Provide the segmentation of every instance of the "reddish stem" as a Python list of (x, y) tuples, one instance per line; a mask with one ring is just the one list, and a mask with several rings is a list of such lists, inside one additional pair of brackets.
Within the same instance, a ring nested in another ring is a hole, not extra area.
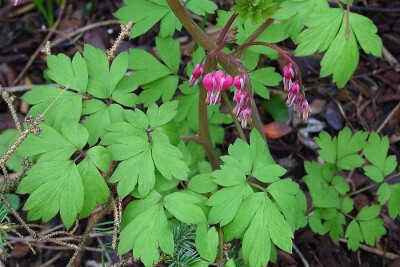
[(234, 13), (230, 18), (224, 27), (219, 36), (217, 40), (217, 45), (219, 45), (220, 46), (223, 42), (225, 37), (233, 23), (237, 17), (239, 15), (236, 13)]
[(294, 61), (288, 54), (288, 52), (281, 48), (275, 45), (270, 44), (265, 42), (251, 42), (244, 47), (244, 49), (248, 47), (253, 45), (257, 45), (266, 46), (271, 48), (279, 52), (279, 54), (289, 61), (291, 63), (292, 63), (296, 71), (296, 74), (299, 82), (300, 88), (303, 88), (302, 78), (300, 70), (298, 66)]

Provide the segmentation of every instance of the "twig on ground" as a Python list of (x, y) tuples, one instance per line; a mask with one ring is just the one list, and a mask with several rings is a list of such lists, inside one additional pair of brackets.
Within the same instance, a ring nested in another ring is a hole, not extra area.
[(303, 255), (296, 245), (293, 242), (292, 246), (293, 244), (293, 248), (298, 255), (302, 261), (305, 267), (309, 267), (310, 266), (308, 262)]
[[(30, 59), (14, 81), (13, 81), (12, 85), (15, 85), (19, 83), (35, 60), (42, 50), (45, 45), (50, 39), (53, 36), (54, 32), (50, 31), (44, 39), (43, 41), (32, 55)], [(64, 13), (65, 8), (66, 0), (62, 0), (60, 6), (60, 10), (59, 15), (56, 22), (54, 24), (51, 29), (56, 29), (60, 23)]]
[(396, 111), (400, 108), (400, 101), (395, 107), (389, 114), (381, 124), (378, 128), (376, 132), (379, 133), (392, 117)]
[[(387, 252), (371, 247), (361, 244), (360, 243), (359, 248), (366, 251), (377, 255), (382, 256), (389, 259), (394, 260), (398, 259), (400, 256), (400, 255), (389, 252)], [(344, 238), (340, 238), (340, 242), (347, 243), (348, 243), (348, 240)]]

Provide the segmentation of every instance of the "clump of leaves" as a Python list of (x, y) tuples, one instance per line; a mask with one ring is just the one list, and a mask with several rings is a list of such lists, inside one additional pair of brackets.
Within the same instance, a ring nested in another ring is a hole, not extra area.
[[(313, 211), (309, 219), (309, 224), (312, 230), (320, 235), (328, 233), (334, 242), (338, 242), (341, 237), (348, 237), (348, 247), (352, 250), (357, 250), (361, 241), (369, 245), (374, 245), (375, 241), (386, 233), (383, 220), (380, 216), (382, 206), (388, 201), (389, 216), (394, 220), (399, 214), (398, 209), (400, 202), (398, 191), (399, 184), (390, 185), (386, 182), (396, 176), (391, 174), (396, 170), (397, 164), (395, 156), (388, 156), (389, 143), (387, 137), (380, 138), (376, 133), (369, 134), (360, 130), (353, 135), (349, 128), (344, 128), (337, 137), (332, 138), (328, 133), (322, 132), (316, 140), (320, 148), (318, 152), (325, 163), (321, 164), (314, 162), (306, 162), (305, 167), (307, 174), (304, 179), (312, 198)], [(344, 177), (343, 171), (349, 171), (362, 167), (364, 175), (375, 182), (374, 186), (379, 186), (378, 195), (379, 204), (364, 207), (357, 214), (354, 210), (354, 201), (352, 197), (368, 188), (350, 192), (349, 182)], [(352, 218), (349, 224), (347, 218)]]
[(271, 0), (238, 0), (232, 8), (232, 10), (239, 14), (239, 19), (243, 22), (250, 19), (252, 22), (257, 23), (261, 21), (269, 18), (274, 12), (276, 8), (276, 4)]
[[(296, 55), (301, 56), (305, 56), (326, 51), (321, 62), (321, 77), (326, 77), (333, 74), (333, 80), (341, 89), (346, 84), (355, 71), (359, 61), (359, 46), (363, 49), (366, 54), (370, 54), (378, 57), (382, 57), (382, 40), (377, 34), (377, 28), (369, 18), (355, 13), (349, 12), (342, 8), (330, 8), (326, 0), (289, 0), (283, 2), (280, 6), (278, 11), (274, 13), (273, 18), (279, 20), (288, 21), (288, 26), (287, 30), (291, 38), (299, 44), (296, 50)], [(302, 30), (305, 25), (306, 29)]]

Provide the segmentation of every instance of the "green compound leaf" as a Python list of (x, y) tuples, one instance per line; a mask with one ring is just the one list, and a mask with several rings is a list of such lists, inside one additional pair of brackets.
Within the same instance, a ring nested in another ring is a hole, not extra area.
[(112, 104), (108, 106), (103, 102), (97, 99), (91, 99), (83, 103), (83, 115), (89, 115), (83, 122), (83, 124), (87, 129), (89, 133), (89, 137), (88, 142), (90, 146), (96, 144), (99, 138), (103, 137), (103, 135), (107, 133), (106, 128), (110, 126), (113, 123), (121, 122), (126, 121), (123, 108), (117, 104)]
[(319, 136), (315, 141), (319, 145), (320, 149), (318, 151), (319, 155), (328, 163), (337, 164), (337, 166), (345, 170), (351, 170), (358, 167), (362, 166), (364, 162), (363, 158), (358, 154), (366, 145), (366, 141), (368, 133), (361, 131), (356, 132), (352, 137), (351, 130), (347, 127), (340, 131), (338, 137), (332, 138), (329, 134), (325, 132), (321, 132)]
[(266, 67), (268, 68), (264, 68), (258, 69), (249, 73), (249, 77), (253, 88), (256, 93), (265, 99), (269, 99), (269, 94), (267, 86), (277, 86), (282, 80), (282, 79), (281, 75), (276, 72), (275, 73), (275, 68), (271, 67)]
[(162, 64), (152, 55), (142, 50), (136, 49), (130, 49), (130, 57), (129, 68), (135, 71), (132, 75), (137, 81), (140, 86), (144, 89), (139, 96), (141, 102), (145, 104), (146, 107), (151, 105), (156, 101), (161, 98), (164, 103), (172, 99), (178, 86), (179, 79), (176, 73), (178, 72), (180, 60), (180, 55), (179, 42), (172, 39), (172, 37), (163, 38), (159, 37), (156, 40), (156, 45), (160, 56), (166, 66)]
[(323, 224), (323, 225), (325, 232), (329, 232), (329, 234), (333, 242), (338, 243), (340, 238), (344, 236), (344, 233), (343, 226), (346, 223), (345, 218), (343, 214), (337, 212), (336, 209), (331, 209), (327, 210), (326, 214), (322, 214), (321, 218), (326, 220)]
[(388, 210), (389, 216), (393, 219), (400, 215), (400, 184), (389, 185), (388, 183), (383, 183), (379, 188), (377, 194), (378, 192), (379, 197), (378, 199), (380, 204), (383, 205), (388, 201)]
[[(110, 193), (109, 189), (104, 179), (94, 163), (89, 158), (85, 158), (84, 160), (77, 165), (77, 167), (81, 177), (84, 189), (84, 203), (82, 209), (80, 213), (80, 217), (84, 218), (90, 216), (95, 207), (96, 204), (102, 205), (107, 203)], [(109, 165), (109, 162), (106, 164)]]
[(243, 22), (247, 20), (251, 20), (254, 24), (264, 20), (268, 19), (274, 12), (276, 8), (275, 3), (271, 0), (237, 0), (235, 4), (232, 8), (233, 11), (239, 14), (239, 19)]
[(79, 122), (82, 110), (82, 96), (73, 92), (67, 91), (63, 91), (63, 89), (49, 86), (38, 86), (27, 92), (22, 98), (26, 102), (32, 106), (29, 111), (29, 115), (36, 116), (47, 110), (46, 114), (44, 116), (46, 123), (56, 129), (60, 129), (65, 120), (71, 120), (77, 122)]
[[(328, 8), (311, 15), (305, 20), (304, 25), (308, 27), (299, 36), (299, 45), (295, 53), (300, 56), (309, 55), (327, 50), (321, 62), (321, 77), (326, 77), (333, 74), (333, 80), (341, 89), (346, 84), (356, 69), (359, 59), (359, 52), (358, 43), (363, 48), (364, 52), (378, 57), (382, 55), (382, 41), (377, 34), (377, 29), (371, 20), (363, 16), (351, 12), (348, 19), (344, 10), (337, 8)], [(307, 0), (310, 3), (314, 1)], [(286, 5), (287, 1), (282, 6)]]
[(64, 54), (52, 55), (47, 57), (48, 72), (47, 73), (50, 79), (61, 85), (74, 90), (84, 93), (87, 91), (88, 81), (88, 72), (86, 63), (79, 52), (77, 52), (71, 61), (69, 57)]
[(333, 82), (336, 83), (339, 88), (343, 88), (355, 71), (359, 61), (359, 51), (357, 42), (353, 31), (349, 31), (349, 39), (346, 38), (346, 17), (344, 17), (340, 30), (327, 51), (321, 62), (321, 68), (320, 77), (326, 77), (333, 74)]
[(364, 242), (371, 246), (375, 245), (375, 240), (382, 237), (387, 232), (383, 225), (383, 220), (378, 217), (381, 209), (380, 205), (365, 206), (358, 214), (355, 221), (354, 219), (347, 228), (345, 237), (348, 238), (348, 248), (354, 251), (358, 249), (360, 242)]
[[(4, 155), (8, 149), (12, 146), (19, 136), (19, 132), (15, 129), (7, 129), (0, 133), (0, 155)], [(22, 172), (23, 168), (23, 158), (19, 157), (14, 154), (12, 154), (5, 164), (7, 168), (15, 172)]]
[(395, 184), (390, 187), (391, 191), (388, 207), (389, 212), (389, 216), (393, 219), (400, 215), (400, 184)]
[(123, 198), (133, 191), (138, 184), (138, 191), (141, 196), (145, 196), (155, 187), (155, 167), (162, 176), (170, 180), (174, 179), (187, 180), (189, 170), (186, 165), (181, 152), (176, 146), (171, 145), (169, 139), (163, 132), (162, 127), (173, 119), (176, 113), (177, 102), (168, 102), (158, 107), (155, 103), (148, 109), (146, 114), (139, 110), (123, 112), (127, 121), (113, 124), (108, 128), (109, 132), (104, 137), (105, 142), (109, 145), (107, 149), (110, 153), (113, 160), (122, 161), (118, 166), (110, 179), (111, 182), (118, 182), (117, 190), (120, 197)]
[(312, 203), (314, 207), (325, 208), (340, 208), (340, 201), (339, 194), (334, 187), (329, 185), (329, 182), (332, 181), (333, 173), (329, 170), (329, 166), (325, 164), (320, 166), (317, 162), (305, 162), (305, 167), (307, 174), (303, 179), (307, 186), (310, 192), (312, 199)]
[(314, 16), (330, 8), (328, 4), (325, 0), (287, 0), (280, 4), (279, 9), (274, 13), (272, 17), (277, 20), (281, 20), (286, 25), (286, 30), (291, 39), (293, 39), (296, 43), (298, 40), (298, 36), (303, 29), (306, 21), (308, 17)]
[[(165, 213), (162, 204), (157, 202), (147, 204), (147, 209), (135, 213), (137, 214), (129, 214), (132, 219), (123, 229), (120, 236), (120, 241), (118, 247), (118, 254), (122, 254), (132, 250), (135, 258), (140, 258), (143, 263), (147, 266), (150, 266), (154, 263), (158, 262), (160, 256), (159, 253), (159, 246), (163, 252), (172, 255), (174, 252), (174, 245), (172, 232), (168, 227), (168, 221)], [(123, 220), (126, 215), (127, 211), (124, 211)]]
[(244, 198), (250, 195), (253, 191), (250, 186), (246, 184), (241, 184), (243, 185), (239, 185), (222, 189), (213, 194), (210, 198), (206, 203), (206, 205), (212, 206), (208, 218), (208, 222), (211, 224), (215, 224), (219, 222), (221, 226), (228, 224), (235, 217)]
[(207, 221), (206, 217), (203, 211), (198, 204), (201, 204), (202, 202), (200, 199), (189, 194), (182, 192), (176, 192), (168, 195), (164, 197), (163, 202), (164, 207), (175, 217), (182, 222), (189, 224), (197, 224), (201, 223), (205, 224)]
[[(271, 246), (271, 241), (284, 251), (291, 252), (293, 233), (290, 226), (286, 221), (278, 209), (264, 193), (255, 193), (252, 200), (256, 202), (257, 209), (251, 209), (248, 219), (246, 216), (240, 217), (238, 216), (239, 223), (241, 229), (245, 230), (243, 237), (243, 256), (246, 262), (248, 262), (250, 266), (255, 266), (266, 265), (270, 258)], [(237, 223), (234, 220), (232, 224)], [(245, 221), (242, 219), (246, 218)]]
[[(33, 135), (29, 135), (17, 150), (17, 155), (23, 157), (27, 157), (31, 156), (40, 155), (42, 159), (59, 160), (63, 159), (67, 159), (77, 150), (82, 149), (85, 144), (87, 140), (82, 144), (82, 142), (80, 146), (76, 146), (61, 133), (43, 123), (39, 126), (41, 129), (41, 134), (37, 136)], [(87, 138), (87, 132), (82, 125), (75, 128), (74, 126), (79, 124), (69, 121), (65, 123), (62, 132), (67, 132), (75, 130), (74, 134), (75, 133), (78, 138), (79, 132)]]
[(41, 218), (46, 222), (55, 217), (59, 211), (64, 224), (68, 229), (74, 222), (77, 215), (82, 209), (84, 202), (84, 187), (78, 170), (73, 161), (67, 160), (59, 160), (55, 161), (40, 161), (30, 169), (28, 170), (27, 175), (20, 183), (17, 191), (20, 195), (29, 193), (30, 195), (23, 209), (28, 211), (28, 220), (36, 220)]
[(215, 13), (214, 12), (218, 7), (215, 3), (209, 0), (188, 0), (186, 3), (186, 7), (194, 13), (201, 16), (205, 16), (207, 14), (205, 13), (211, 14)]
[(212, 192), (214, 192), (217, 188), (217, 184), (214, 182), (210, 173), (206, 173), (202, 174), (199, 174), (191, 178), (188, 185), (188, 189), (201, 194)]
[[(293, 231), (306, 223), (305, 211), (307, 207), (304, 195), (298, 195), (299, 186), (288, 179), (281, 180), (278, 178), (286, 172), (283, 168), (275, 164), (262, 137), (257, 131), (253, 130), (250, 135), (250, 145), (239, 139), (228, 148), (229, 156), (220, 157), (224, 163), (219, 170), (214, 171), (212, 175), (215, 183), (223, 187), (209, 198), (205, 205), (212, 206), (207, 220), (211, 224), (220, 223), (224, 231), (224, 240), (228, 242), (235, 238), (243, 239), (243, 255), (246, 262), (253, 266), (265, 265), (270, 259), (273, 244), (286, 251), (290, 252), (292, 248)], [(272, 183), (262, 192), (254, 193), (253, 188), (247, 183), (249, 179), (255, 178), (263, 182)]]
[[(182, 27), (181, 24), (172, 11), (165, 0), (148, 1), (146, 0), (125, 0), (126, 7), (125, 5), (117, 11), (115, 15), (121, 22), (125, 24), (131, 21), (134, 25), (131, 30), (131, 38), (134, 38), (150, 30), (156, 23), (160, 21), (160, 36), (164, 38), (165, 37), (172, 36), (176, 30), (180, 31)], [(188, 0), (186, 4), (187, 8), (198, 15), (205, 15), (205, 13), (213, 13), (218, 7), (210, 0)]]
[(338, 32), (342, 22), (343, 16), (343, 11), (340, 9), (328, 9), (323, 10), (314, 16), (309, 18), (305, 21), (305, 25), (309, 28), (299, 35), (299, 39), (300, 43), (296, 49), (296, 55), (301, 56), (313, 54), (317, 52), (321, 52), (327, 50), (333, 41)]
[(196, 249), (199, 253), (201, 257), (210, 262), (214, 262), (218, 252), (218, 234), (214, 226), (209, 229), (205, 223), (197, 225), (195, 244), (196, 245)]
[[(70, 121), (65, 121), (63, 128), (61, 128), (61, 133), (42, 123), (39, 127), (43, 130), (39, 136), (29, 135), (16, 152), (22, 156), (40, 156), (37, 164), (32, 167), (23, 180), (18, 188), (18, 192), (23, 194), (30, 193), (25, 209), (29, 211), (29, 220), (35, 220), (41, 218), (45, 221), (52, 219), (59, 210), (63, 221), (67, 227), (72, 225), (78, 212), (82, 218), (89, 216), (97, 204), (104, 204), (108, 202), (109, 190), (99, 170), (108, 171), (110, 160), (108, 153), (103, 147), (94, 147), (85, 152), (85, 158), (76, 166), (74, 161), (69, 160), (72, 154), (85, 146), (88, 138), (87, 130), (80, 124)], [(46, 199), (49, 195), (52, 191), (50, 198)], [(68, 202), (72, 203), (69, 207)]]
[(368, 140), (368, 143), (364, 149), (363, 152), (366, 158), (372, 165), (366, 166), (364, 168), (365, 173), (368, 177), (377, 182), (382, 182), (385, 176), (389, 175), (391, 173), (396, 169), (397, 163), (395, 156), (387, 156), (388, 151), (389, 147), (389, 142), (387, 137), (380, 138), (377, 133), (371, 133)]
[(372, 21), (368, 18), (364, 16), (354, 13), (350, 13), (350, 23), (351, 27), (354, 32), (358, 42), (364, 51), (365, 53), (373, 55), (377, 57), (382, 57), (382, 42), (381, 38), (377, 34), (377, 28)]
[(96, 48), (90, 45), (85, 45), (84, 50), (84, 54), (91, 79), (89, 81), (88, 92), (95, 97), (103, 99), (111, 99), (121, 104), (131, 107), (135, 106), (138, 101), (137, 96), (131, 92), (137, 89), (138, 85), (134, 76), (125, 76), (128, 66), (129, 58), (127, 52), (122, 52), (112, 61), (111, 66), (105, 52), (101, 49)]

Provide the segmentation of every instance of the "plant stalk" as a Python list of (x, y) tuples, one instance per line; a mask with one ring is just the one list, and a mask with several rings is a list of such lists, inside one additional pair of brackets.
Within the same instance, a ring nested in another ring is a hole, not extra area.
[[(218, 47), (200, 28), (193, 20), (188, 13), (181, 4), (179, 0), (166, 0), (171, 9), (182, 24), (187, 30), (194, 39), (208, 52), (212, 51)], [(260, 132), (261, 136), (262, 136), (266, 142), (266, 139), (262, 129), (262, 124), (254, 99), (251, 97), (252, 120), (256, 129)], [(233, 76), (240, 74), (238, 70), (234, 65), (230, 64), (226, 57), (218, 57), (217, 59), (219, 63), (223, 66), (228, 73)]]

